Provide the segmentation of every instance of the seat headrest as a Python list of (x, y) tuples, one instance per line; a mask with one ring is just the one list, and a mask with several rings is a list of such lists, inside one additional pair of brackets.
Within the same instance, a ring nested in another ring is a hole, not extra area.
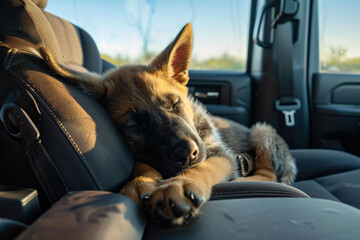
[(47, 4), (48, 0), (32, 0), (32, 2), (34, 2), (39, 8), (44, 9), (45, 9), (45, 8)]
[(42, 45), (49, 48), (59, 63), (62, 63), (61, 51), (54, 32), (51, 26), (43, 12), (35, 3), (43, 5), (48, 1), (38, 0), (0, 0), (0, 42), (7, 43), (8, 36), (13, 37), (17, 37), (25, 40), (36, 46)]
[[(5, 4), (15, 7), (21, 6), (24, 3), (20, 0), (1, 0), (1, 2), (8, 2)], [(44, 9), (47, 5), (48, 0), (31, 0), (35, 5), (42, 9)]]
[(21, 49), (39, 56), (38, 50), (41, 45), (47, 47), (55, 58), (59, 64), (74, 65), (99, 74), (102, 72), (102, 67), (100, 55), (95, 43), (91, 37), (83, 30), (75, 26), (69, 22), (49, 13), (37, 6), (45, 7), (47, 0), (0, 0), (0, 45)]

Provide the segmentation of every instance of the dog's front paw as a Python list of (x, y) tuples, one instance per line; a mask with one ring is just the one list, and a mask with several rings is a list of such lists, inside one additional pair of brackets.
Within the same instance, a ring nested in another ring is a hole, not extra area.
[(120, 194), (124, 195), (138, 203), (140, 206), (142, 201), (146, 198), (151, 195), (151, 194), (156, 188), (158, 182), (155, 180), (150, 178), (144, 177), (140, 177), (136, 179), (135, 179), (127, 184), (121, 189)]
[(157, 221), (166, 221), (174, 225), (182, 225), (187, 218), (196, 216), (199, 210), (204, 203), (210, 196), (211, 189), (208, 189), (200, 183), (182, 176), (178, 176), (162, 182), (152, 194), (142, 199), (142, 201), (150, 216)]

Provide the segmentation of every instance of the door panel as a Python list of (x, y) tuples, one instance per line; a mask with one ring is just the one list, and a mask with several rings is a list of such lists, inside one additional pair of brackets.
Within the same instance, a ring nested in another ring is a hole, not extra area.
[(210, 113), (218, 116), (227, 118), (247, 126), (250, 126), (251, 86), (250, 77), (245, 73), (229, 71), (199, 71), (193, 70), (189, 72), (190, 76), (190, 80), (188, 84), (189, 89), (189, 93), (196, 97), (200, 101), (204, 103)]
[(322, 147), (342, 150), (360, 155), (360, 75), (340, 74), (333, 74), (319, 73), (314, 75), (312, 83), (313, 95), (313, 113), (312, 117), (313, 143), (313, 147)]

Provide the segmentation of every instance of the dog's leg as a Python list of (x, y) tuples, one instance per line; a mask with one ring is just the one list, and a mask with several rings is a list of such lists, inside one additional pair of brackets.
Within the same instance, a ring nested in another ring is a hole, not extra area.
[(276, 181), (288, 184), (292, 183), (296, 175), (297, 170), (296, 169), (295, 160), (290, 153), (287, 145), (284, 140), (280, 137), (272, 127), (263, 123), (256, 123), (251, 129), (250, 142), (255, 154), (255, 171), (253, 176), (245, 177), (241, 177), (235, 180), (242, 181)]
[(125, 195), (139, 204), (141, 204), (141, 200), (146, 200), (152, 193), (155, 189), (159, 181), (162, 180), (162, 176), (154, 169), (148, 165), (137, 161), (135, 164), (132, 177), (132, 181), (128, 183), (121, 189), (120, 194)]
[(210, 197), (212, 186), (218, 183), (228, 180), (228, 179), (232, 172), (233, 165), (229, 159), (222, 157), (211, 157), (199, 165), (186, 170), (178, 176), (165, 180), (158, 186), (147, 201), (146, 206), (151, 216), (156, 220), (166, 220), (175, 225), (181, 225), (187, 217), (198, 215), (197, 214), (200, 208)]
[(277, 181), (277, 177), (275, 173), (274, 168), (268, 153), (265, 152), (260, 155), (256, 156), (255, 161), (255, 170), (253, 175), (252, 176), (244, 177), (240, 177), (234, 180), (237, 181), (270, 181), (275, 182)]

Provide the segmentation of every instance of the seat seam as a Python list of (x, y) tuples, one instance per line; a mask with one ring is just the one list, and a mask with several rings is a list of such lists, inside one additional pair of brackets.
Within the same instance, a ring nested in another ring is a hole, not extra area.
[(317, 179), (313, 179), (314, 183), (315, 182), (322, 188), (326, 191), (338, 201), (341, 202), (343, 202), (339, 199), (334, 195), (326, 188), (319, 182), (318, 183)]
[(273, 194), (290, 195), (296, 196), (305, 197), (305, 196), (299, 193), (284, 191), (264, 190), (260, 191), (248, 191), (244, 190), (246, 191), (226, 191), (218, 192), (218, 191), (213, 193), (212, 195), (216, 195), (235, 194), (240, 194), (249, 193), (251, 194), (256, 193)]
[(14, 57), (17, 52), (17, 49), (12, 48), (13, 50), (11, 55), (9, 59), (5, 69), (9, 71), (12, 75), (19, 79), (25, 86), (27, 88), (36, 95), (37, 98), (53, 118), (65, 135), (78, 154), (86, 168), (87, 168), (95, 184), (100, 191), (102, 189), (102, 187), (91, 167), (84, 156), (81, 150), (78, 146), (73, 138), (66, 128), (53, 112), (46, 102), (28, 82), (15, 72), (10, 69), (10, 66), (12, 61)]

